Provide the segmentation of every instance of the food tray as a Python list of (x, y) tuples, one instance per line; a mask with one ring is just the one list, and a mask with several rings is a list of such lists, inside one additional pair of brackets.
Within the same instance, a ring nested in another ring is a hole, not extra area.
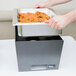
[(13, 24), (14, 26), (18, 26), (22, 25), (20, 26), (27, 25), (25, 26), (32, 25), (48, 25), (44, 22), (39, 22), (27, 23), (22, 23), (18, 22), (18, 17), (17, 19), (18, 13), (18, 12), (23, 13), (32, 12), (30, 13), (35, 13), (37, 11), (43, 12), (47, 14), (47, 15), (51, 17), (55, 16), (55, 13), (52, 11), (48, 9), (44, 8), (45, 9), (14, 9), (13, 20)]
[(32, 12), (30, 13), (35, 13), (37, 11), (43, 12), (47, 14), (48, 16), (52, 17), (56, 15), (54, 12), (48, 9), (44, 8), (45, 9), (16, 9), (14, 10), (13, 19), (13, 26), (17, 26), (18, 28), (18, 35), (21, 36), (25, 37), (30, 36), (53, 36), (60, 35), (62, 32), (62, 30), (60, 30), (52, 29), (52, 28), (48, 26), (49, 25), (44, 22), (28, 23), (21, 23), (16, 20), (18, 20), (17, 15), (18, 12), (23, 13)]

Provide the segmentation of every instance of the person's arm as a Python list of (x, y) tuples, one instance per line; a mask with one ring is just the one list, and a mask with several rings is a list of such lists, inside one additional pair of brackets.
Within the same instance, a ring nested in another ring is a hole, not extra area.
[(50, 6), (53, 6), (66, 3), (71, 1), (73, 0), (47, 0), (50, 2)]
[(35, 8), (48, 8), (48, 7), (57, 5), (66, 3), (71, 1), (73, 0), (48, 0), (44, 2), (41, 2), (35, 5)]
[(68, 17), (70, 23), (71, 22), (76, 21), (76, 9), (66, 14), (65, 16)]
[(46, 22), (48, 25), (54, 29), (62, 29), (68, 25), (69, 24), (75, 21), (76, 21), (76, 10), (74, 10), (64, 15), (58, 15), (54, 17), (47, 21)]

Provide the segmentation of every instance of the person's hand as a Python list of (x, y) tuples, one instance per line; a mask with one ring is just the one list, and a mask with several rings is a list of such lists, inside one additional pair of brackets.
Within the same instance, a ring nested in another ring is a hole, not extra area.
[(41, 2), (35, 5), (35, 8), (47, 8), (51, 6), (54, 6), (60, 4), (66, 3), (72, 0), (48, 0), (44, 2)]
[(48, 26), (49, 26), (54, 29), (62, 29), (68, 25), (70, 23), (68, 17), (65, 15), (58, 15), (54, 17), (47, 21), (44, 22), (48, 24)]
[(50, 6), (50, 2), (48, 1), (44, 2), (41, 2), (35, 5), (35, 8), (48, 8)]

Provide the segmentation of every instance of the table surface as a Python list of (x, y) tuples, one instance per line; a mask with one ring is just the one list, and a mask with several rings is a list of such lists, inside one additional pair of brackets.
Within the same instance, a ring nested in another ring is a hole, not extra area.
[[(68, 72), (72, 72), (73, 70), (73, 73), (76, 69), (76, 41), (70, 36), (62, 36), (62, 38), (64, 41), (64, 42), (61, 58), (59, 68), (58, 70), (54, 70), (44, 71), (39, 71), (31, 72), (33, 71), (26, 73), (28, 72), (24, 72), (24, 73), (29, 75), (33, 74), (31, 75), (35, 76), (35, 72), (37, 76), (38, 75), (39, 75), (44, 73), (45, 75), (46, 76), (48, 74), (50, 76), (50, 74), (54, 74), (52, 75), (56, 74), (56, 76), (57, 76), (57, 74), (58, 72), (61, 76), (60, 72), (64, 72), (63, 73), (67, 71)], [(8, 40), (0, 40), (0, 72), (15, 72), (19, 73), (18, 70), (17, 60), (16, 53), (15, 43), (15, 39), (12, 39)]]

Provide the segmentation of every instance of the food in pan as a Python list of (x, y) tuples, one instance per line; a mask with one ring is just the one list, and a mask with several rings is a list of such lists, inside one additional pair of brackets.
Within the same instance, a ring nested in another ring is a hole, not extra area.
[(18, 22), (25, 23), (38, 22), (45, 22), (45, 21), (50, 19), (50, 17), (45, 13), (37, 11), (36, 13), (29, 13), (31, 12), (25, 13), (18, 13)]

